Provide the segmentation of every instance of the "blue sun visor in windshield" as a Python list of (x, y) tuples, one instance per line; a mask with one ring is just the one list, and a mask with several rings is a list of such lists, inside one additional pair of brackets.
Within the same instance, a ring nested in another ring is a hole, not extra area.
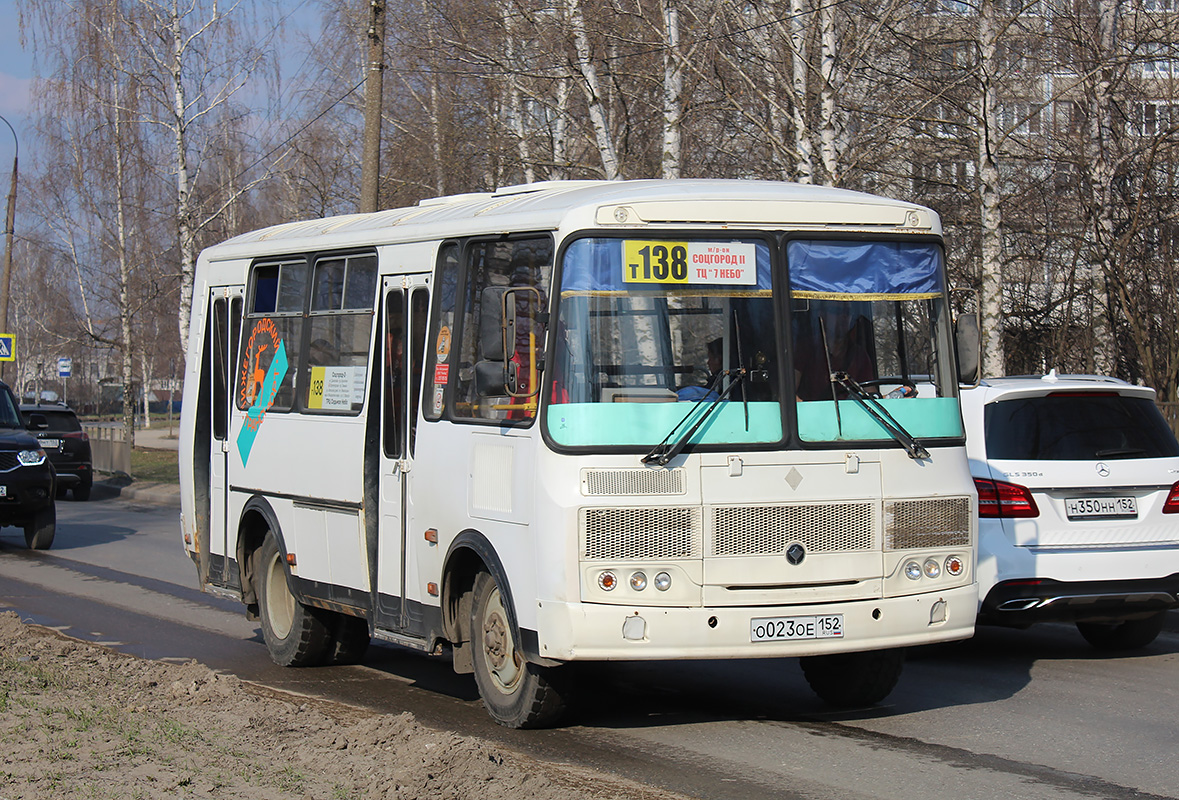
[(863, 242), (820, 240), (793, 240), (788, 243), (787, 252), (791, 289), (793, 296), (821, 299), (847, 299), (847, 295), (855, 295), (857, 300), (917, 299), (942, 296), (944, 285), (941, 248), (934, 244), (919, 242)]

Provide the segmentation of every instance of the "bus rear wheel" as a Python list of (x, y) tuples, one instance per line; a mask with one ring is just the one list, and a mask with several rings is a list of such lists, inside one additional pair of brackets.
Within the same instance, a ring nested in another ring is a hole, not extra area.
[(470, 627), (474, 676), (486, 709), (497, 723), (510, 728), (540, 728), (553, 724), (565, 710), (564, 700), (552, 680), (553, 668), (545, 668), (528, 662), (516, 647), (511, 625), (499, 587), (489, 574), (480, 572), (474, 583)]
[(852, 653), (844, 653), (799, 658), (806, 680), (814, 692), (826, 703), (837, 708), (850, 708), (874, 705), (884, 700), (896, 686), (903, 668), (905, 652), (902, 648)]
[(290, 591), (281, 551), (274, 534), (270, 531), (256, 554), (255, 576), (258, 582), (257, 592), (263, 636), (272, 659), (281, 666), (309, 666), (323, 663), (332, 640), (332, 631), (322, 618), (322, 613), (299, 602)]

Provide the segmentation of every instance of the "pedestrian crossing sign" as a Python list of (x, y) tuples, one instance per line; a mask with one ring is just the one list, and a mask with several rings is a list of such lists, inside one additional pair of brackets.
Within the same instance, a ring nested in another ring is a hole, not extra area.
[(15, 361), (15, 335), (4, 333), (0, 335), (0, 362), (8, 362)]

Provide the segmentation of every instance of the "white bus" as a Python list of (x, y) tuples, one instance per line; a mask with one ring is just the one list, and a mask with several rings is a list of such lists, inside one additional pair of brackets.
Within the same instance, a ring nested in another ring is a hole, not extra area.
[(897, 683), (905, 646), (968, 638), (976, 619), (976, 495), (967, 465), (939, 218), (926, 207), (847, 191), (766, 181), (550, 182), (425, 201), (415, 207), (287, 224), (240, 236), (203, 252), (196, 270), (181, 438), (184, 542), (206, 590), (239, 598), (258, 619), (272, 658), (289, 666), (356, 661), (373, 637), (452, 659), (456, 672), (472, 673), (491, 717), (512, 728), (552, 724), (570, 688), (560, 667), (571, 661), (801, 657), (806, 679), (822, 699), (843, 706), (878, 703)]

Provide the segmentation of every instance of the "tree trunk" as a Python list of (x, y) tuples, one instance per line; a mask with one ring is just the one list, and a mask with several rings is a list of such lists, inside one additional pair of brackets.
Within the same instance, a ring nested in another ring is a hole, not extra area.
[(678, 179), (681, 175), (681, 131), (683, 95), (683, 73), (680, 50), (680, 28), (679, 13), (674, 0), (661, 0), (665, 35), (663, 54), (663, 138), (661, 165), (662, 179)]
[(793, 101), (791, 110), (793, 122), (794, 147), (797, 166), (797, 182), (808, 185), (813, 182), (814, 168), (811, 141), (811, 134), (806, 112), (808, 103), (808, 95), (807, 30), (808, 9), (805, 0), (791, 0), (790, 33)]
[(981, 0), (978, 17), (979, 73), (980, 88), (977, 99), (978, 149), (977, 156), (979, 177), (981, 237), (981, 292), (980, 301), (983, 375), (1002, 376), (1006, 372), (1003, 337), (1003, 280), (1000, 178), (997, 160), (997, 151), (1000, 141), (994, 80), (997, 64), (996, 50), (997, 28), (995, 0)]
[(607, 116), (602, 100), (602, 94), (596, 68), (592, 60), (592, 55), (581, 8), (580, 0), (566, 0), (569, 19), (573, 34), (579, 74), (582, 78), (582, 88), (585, 94), (590, 118), (602, 165), (603, 176), (608, 180), (619, 180), (622, 176), (616, 149), (611, 135)]

